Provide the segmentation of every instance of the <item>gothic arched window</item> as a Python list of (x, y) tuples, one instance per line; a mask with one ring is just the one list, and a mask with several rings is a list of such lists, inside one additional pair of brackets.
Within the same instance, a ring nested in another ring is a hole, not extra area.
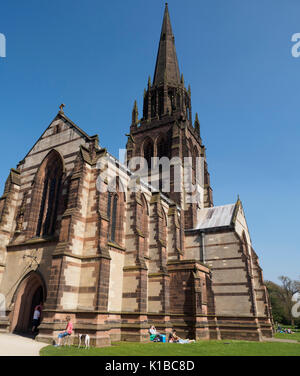
[(168, 157), (168, 144), (166, 139), (162, 136), (158, 138), (157, 145), (157, 157), (160, 158), (164, 157)]
[(197, 176), (198, 178), (197, 173), (197, 167), (199, 167), (199, 164), (197, 164), (197, 160), (199, 156), (198, 150), (197, 149), (195, 145), (193, 152), (193, 161), (192, 165), (193, 173), (193, 183), (197, 182), (196, 181)]
[(148, 215), (149, 215), (147, 202), (145, 198), (144, 194), (142, 194), (141, 199), (141, 204), (142, 202), (141, 209), (141, 217), (140, 221), (141, 229), (142, 232), (145, 237), (148, 237)]
[(116, 192), (108, 192), (108, 198), (107, 215), (109, 219), (108, 237), (108, 241), (114, 243), (118, 243), (116, 244), (122, 245), (123, 241), (123, 232), (124, 220), (125, 200), (124, 193), (119, 191), (119, 183), (117, 180), (116, 188)]
[(141, 200), (140, 215), (138, 219), (138, 225), (140, 226), (141, 232), (143, 236), (140, 240), (141, 244), (141, 249), (143, 249), (144, 256), (150, 257), (149, 256), (149, 245), (148, 247), (149, 231), (148, 227), (149, 225), (149, 215), (147, 202), (145, 197), (142, 193)]
[[(160, 135), (162, 136), (159, 136), (156, 142), (156, 156), (160, 159), (164, 157), (168, 157), (168, 143), (166, 138), (164, 135)], [(159, 190), (162, 191), (164, 186), (163, 177), (163, 168), (162, 164), (159, 164)]]
[(145, 143), (144, 144), (144, 157), (147, 162), (148, 168), (149, 169), (151, 169), (151, 159), (154, 155), (154, 150), (153, 143), (151, 139), (147, 139)]
[(37, 209), (38, 216), (35, 236), (50, 236), (55, 233), (59, 200), (61, 188), (61, 183), (63, 171), (63, 163), (61, 157), (56, 151), (51, 151), (43, 162), (37, 175), (36, 184), (36, 197), (38, 204), (38, 211)]
[(161, 206), (161, 214), (162, 216), (160, 233), (159, 234), (161, 242), (162, 247), (161, 251), (162, 253), (161, 260), (163, 270), (164, 269), (166, 269), (168, 256), (167, 255), (167, 230), (168, 232), (167, 223), (167, 218), (164, 210)]
[(161, 238), (166, 244), (167, 238), (167, 218), (164, 210), (163, 208), (161, 209), (162, 215), (162, 227)]
[(108, 240), (114, 242), (116, 241), (116, 226), (117, 222), (118, 202), (118, 196), (116, 193), (112, 195), (113, 194), (109, 193), (108, 202), (108, 211), (107, 209), (108, 218), (110, 218), (110, 224), (108, 234)]

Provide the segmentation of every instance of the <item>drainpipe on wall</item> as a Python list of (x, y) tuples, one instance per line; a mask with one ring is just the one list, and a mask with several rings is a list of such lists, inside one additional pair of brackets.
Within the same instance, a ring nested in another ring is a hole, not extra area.
[(205, 245), (205, 234), (204, 232), (200, 232), (201, 241), (200, 252), (200, 261), (204, 263), (206, 262), (206, 258)]

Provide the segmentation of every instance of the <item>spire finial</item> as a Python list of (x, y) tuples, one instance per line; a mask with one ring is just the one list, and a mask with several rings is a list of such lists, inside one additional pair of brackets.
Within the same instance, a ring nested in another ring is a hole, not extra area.
[(62, 113), (64, 113), (64, 110), (63, 110), (65, 106), (65, 104), (62, 104), (59, 106), (60, 110), (59, 112)]
[(169, 83), (176, 85), (176, 86), (180, 84), (180, 75), (177, 57), (175, 46), (173, 33), (168, 8), (168, 3), (165, 3), (165, 8), (162, 27), (161, 32), (159, 45), (154, 76), (153, 85), (158, 85), (164, 82), (165, 71)]
[(151, 77), (149, 74), (148, 81), (148, 89), (151, 88)]

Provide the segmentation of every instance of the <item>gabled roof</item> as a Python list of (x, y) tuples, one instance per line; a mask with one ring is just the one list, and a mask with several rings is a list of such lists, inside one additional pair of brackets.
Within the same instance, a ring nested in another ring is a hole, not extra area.
[(49, 125), (42, 134), (39, 138), (34, 144), (26, 155), (24, 159), (23, 160), (28, 156), (36, 145), (43, 137), (45, 133), (51, 126), (53, 122), (59, 119), (64, 119), (72, 128), (76, 129), (76, 130), (82, 137), (86, 139), (86, 141), (89, 141), (93, 139), (94, 138), (90, 136), (85, 132), (70, 119), (61, 111), (59, 111), (57, 115), (54, 118)]
[(206, 229), (220, 227), (226, 227), (231, 225), (235, 210), (236, 204), (230, 204), (228, 205), (220, 206), (202, 209), (200, 212), (199, 221), (197, 226), (195, 229), (203, 230)]
[(239, 209), (242, 208), (242, 204), (239, 198), (235, 204), (230, 204), (222, 206), (218, 206), (207, 208), (201, 209), (199, 214), (197, 226), (195, 228), (186, 230), (187, 231), (194, 231), (199, 230), (201, 231), (217, 229), (234, 226), (238, 213)]
[(74, 128), (83, 136), (88, 140), (90, 140), (94, 137), (88, 135), (86, 132), (85, 132), (70, 119), (62, 112), (59, 112), (57, 116), (56, 117), (60, 116), (61, 117), (65, 119), (68, 123), (72, 125), (73, 129)]

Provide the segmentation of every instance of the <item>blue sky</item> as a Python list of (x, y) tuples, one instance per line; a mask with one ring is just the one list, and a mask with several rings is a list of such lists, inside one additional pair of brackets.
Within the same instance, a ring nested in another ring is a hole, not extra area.
[[(201, 135), (206, 146), (215, 206), (234, 202), (239, 194), (243, 203), (254, 247), (259, 256), (265, 279), (277, 280), (278, 275), (286, 275), (296, 279), (300, 274), (299, 220), (300, 206), (299, 202), (300, 184), (299, 172), (300, 108), (300, 58), (292, 58), (292, 34), (300, 32), (300, 2), (296, 0), (169, 0), (169, 7), (180, 68), (187, 84), (191, 83), (193, 116), (198, 112), (201, 125)], [(149, 75), (153, 76), (165, 1), (157, 0), (116, 0), (112, 2), (93, 0), (11, 0), (0, 3), (0, 33), (5, 34), (7, 41), (7, 58), (0, 58), (0, 124), (1, 128), (0, 153), (0, 188), (2, 192), (9, 169), (16, 166), (55, 116), (61, 103), (66, 103), (65, 113), (90, 135), (99, 134), (101, 144), (117, 157), (119, 149), (125, 146), (134, 100), (137, 99), (141, 114), (143, 93)]]

